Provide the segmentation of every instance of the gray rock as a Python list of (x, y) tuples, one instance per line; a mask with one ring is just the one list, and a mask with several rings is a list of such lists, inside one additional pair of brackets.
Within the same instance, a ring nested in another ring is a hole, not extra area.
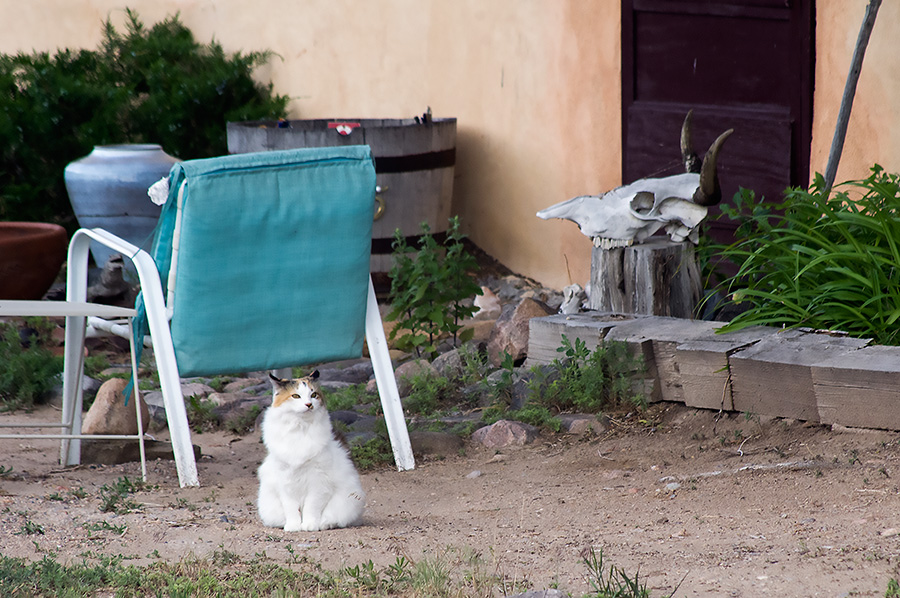
[(371, 432), (374, 433), (377, 426), (379, 418), (369, 415), (359, 414), (359, 417), (352, 423), (348, 426), (350, 433), (367, 433)]
[(529, 333), (529, 323), (532, 318), (551, 315), (553, 311), (550, 307), (543, 303), (534, 299), (528, 298), (521, 300), (513, 309), (508, 305), (498, 319), (491, 333), (487, 350), (489, 361), (495, 366), (500, 366), (506, 353), (512, 356), (514, 362), (519, 363), (527, 356)]
[(464, 444), (463, 440), (457, 436), (449, 433), (428, 431), (413, 431), (409, 433), (410, 440), (414, 454), (423, 455), (450, 456), (458, 453), (463, 448)]
[(339, 392), (344, 389), (355, 385), (355, 383), (339, 381), (331, 380), (333, 381), (326, 381), (320, 382), (320, 387), (329, 392)]
[(350, 410), (336, 410), (328, 412), (333, 423), (334, 422), (339, 422), (346, 425), (350, 425), (357, 421), (361, 417), (358, 412)]
[(216, 391), (213, 388), (201, 382), (192, 381), (190, 382), (182, 382), (181, 389), (182, 394), (185, 399), (192, 396), (199, 398), (205, 398)]
[(608, 430), (608, 419), (604, 416), (599, 416), (587, 414), (560, 414), (558, 417), (562, 424), (563, 429), (570, 434), (579, 435), (583, 435), (591, 433), (596, 434), (600, 434)]
[(448, 377), (457, 377), (461, 375), (463, 371), (463, 361), (460, 352), (460, 348), (454, 348), (438, 356), (432, 363), (432, 365), (438, 373)]
[[(250, 428), (256, 429), (256, 421), (260, 415), (270, 403), (269, 397), (249, 397), (242, 394), (240, 397), (222, 404), (214, 408), (212, 412), (218, 423), (228, 429), (241, 433)], [(255, 413), (256, 417), (252, 425), (248, 425), (250, 419)]]
[[(126, 406), (123, 392), (129, 381), (118, 378), (113, 378), (103, 383), (98, 391), (97, 396), (84, 418), (82, 426), (82, 433), (89, 434), (133, 435), (138, 433), (137, 419), (133, 394)], [(146, 403), (142, 399), (140, 408), (145, 432), (150, 420), (149, 411)]]
[(399, 396), (403, 397), (408, 396), (411, 389), (411, 381), (415, 376), (425, 374), (437, 375), (437, 371), (431, 363), (423, 359), (419, 359), (406, 362), (400, 365), (395, 371), (395, 376), (397, 380)]
[(238, 378), (225, 385), (223, 389), (224, 392), (243, 392), (246, 394), (258, 394), (261, 390), (271, 391), (271, 384), (261, 384), (258, 379), (250, 378)]
[(500, 448), (512, 446), (521, 446), (532, 442), (537, 438), (539, 430), (535, 427), (520, 422), (505, 420), (500, 420), (492, 425), (481, 428), (472, 434), (472, 440), (488, 448)]
[(330, 364), (318, 368), (320, 373), (319, 382), (324, 383), (338, 382), (349, 384), (356, 384), (365, 383), (374, 375), (374, 370), (370, 359), (361, 359), (350, 362), (340, 362), (336, 364)]

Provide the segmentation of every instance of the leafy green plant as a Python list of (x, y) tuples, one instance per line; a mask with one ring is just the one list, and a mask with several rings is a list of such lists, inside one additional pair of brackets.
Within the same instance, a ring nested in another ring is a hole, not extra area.
[(385, 433), (378, 433), (375, 438), (370, 439), (364, 443), (351, 445), (350, 450), (351, 457), (356, 467), (362, 470), (366, 470), (384, 466), (393, 463), (393, 455), (390, 443), (387, 437), (385, 429)]
[(404, 402), (406, 413), (427, 416), (437, 413), (442, 409), (459, 406), (464, 401), (458, 381), (430, 371), (415, 373), (410, 380), (410, 391)]
[(563, 334), (561, 346), (556, 350), (564, 354), (566, 358), (554, 360), (552, 366), (557, 374), (551, 382), (539, 390), (534, 400), (560, 411), (578, 411), (588, 413), (598, 413), (607, 408), (626, 402), (641, 408), (645, 406), (647, 400), (633, 389), (633, 379), (635, 374), (643, 369), (641, 358), (633, 356), (624, 342), (601, 342), (594, 351), (589, 350), (580, 338), (575, 338), (574, 344)]
[(24, 344), (16, 325), (0, 323), (0, 366), (0, 411), (11, 411), (22, 408), (29, 409), (54, 387), (63, 368), (63, 359), (52, 354), (48, 347), (51, 342), (49, 328), (45, 319), (30, 318), (25, 321), (30, 333)]
[(219, 43), (200, 44), (175, 15), (146, 28), (134, 11), (126, 10), (126, 29), (122, 33), (107, 20), (99, 49), (61, 50), (52, 55), (46, 52), (0, 55), (0, 220), (51, 221), (73, 226), (74, 219), (63, 182), (64, 165), (89, 153), (94, 145), (114, 143), (159, 143), (170, 154), (186, 159), (226, 154), (225, 122), (284, 117), (288, 98), (272, 94), (272, 86), (256, 84), (251, 73), (273, 56), (268, 52), (226, 54)]
[(191, 428), (196, 432), (200, 433), (214, 429), (219, 425), (219, 420), (215, 413), (216, 404), (204, 398), (199, 397), (194, 394), (186, 398), (186, 409)]
[(329, 411), (346, 410), (350, 410), (359, 405), (366, 405), (371, 404), (376, 397), (366, 392), (366, 385), (361, 383), (352, 385), (336, 390), (329, 390), (323, 389), (326, 405)]
[(390, 333), (390, 340), (403, 350), (414, 350), (419, 358), (424, 354), (432, 358), (436, 355), (438, 341), (442, 334), (449, 334), (456, 340), (467, 341), (468, 335), (460, 333), (462, 319), (472, 315), (476, 309), (473, 305), (466, 304), (464, 300), (481, 293), (480, 287), (471, 275), (477, 268), (477, 261), (466, 249), (463, 241), (465, 237), (460, 231), (458, 217), (452, 217), (450, 221), (444, 244), (439, 244), (426, 223), (422, 224), (423, 233), (419, 249), (414, 252), (398, 229), (393, 243), (393, 265), (389, 274), (391, 281), (390, 301), (391, 309), (385, 319), (399, 323)]
[(900, 598), (900, 584), (895, 578), (891, 578), (888, 583), (887, 589), (885, 593), (885, 598)]
[[(742, 240), (722, 250), (722, 256), (738, 265), (738, 273), (723, 284), (721, 292), (732, 300), (750, 306), (720, 331), (731, 331), (758, 324), (842, 330), (856, 337), (870, 337), (880, 344), (900, 344), (900, 242), (900, 175), (887, 173), (876, 164), (866, 179), (841, 183), (826, 195), (822, 176), (817, 174), (810, 190), (789, 189), (782, 203), (772, 208), (757, 205), (743, 223), (745, 235)], [(752, 194), (744, 191), (743, 203), (754, 202)]]

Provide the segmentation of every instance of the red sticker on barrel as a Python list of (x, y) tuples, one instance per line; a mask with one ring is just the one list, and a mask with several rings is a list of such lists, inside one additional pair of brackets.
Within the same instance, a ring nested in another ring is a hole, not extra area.
[(334, 129), (340, 134), (345, 136), (350, 135), (353, 129), (361, 126), (360, 122), (332, 122), (327, 124), (329, 129)]

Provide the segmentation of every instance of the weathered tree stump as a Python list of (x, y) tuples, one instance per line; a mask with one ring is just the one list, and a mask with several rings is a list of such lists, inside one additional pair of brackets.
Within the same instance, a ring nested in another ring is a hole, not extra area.
[(693, 245), (689, 242), (677, 243), (662, 238), (624, 248), (604, 249), (594, 247), (592, 251), (590, 309), (610, 312), (691, 318), (700, 298), (700, 274)]

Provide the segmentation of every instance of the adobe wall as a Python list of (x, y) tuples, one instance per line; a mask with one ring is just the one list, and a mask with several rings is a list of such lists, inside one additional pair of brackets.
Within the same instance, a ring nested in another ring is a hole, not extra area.
[[(132, 6), (148, 25), (176, 12), (202, 42), (215, 37), (229, 51), (271, 49), (280, 56), (258, 72), (260, 79), (273, 81), (278, 92), (291, 95), (290, 118), (410, 117), (431, 107), (435, 115), (459, 118), (457, 166), (454, 207), (471, 239), (510, 268), (556, 288), (589, 279), (591, 244), (571, 222), (538, 220), (533, 214), (542, 208), (577, 195), (607, 190), (620, 184), (621, 138), (620, 115), (620, 2), (611, 0), (384, 0), (361, 2), (357, 0), (130, 0), (42, 0), (38, 2), (0, 3), (0, 52), (63, 47), (96, 47), (107, 15), (116, 25), (124, 22), (123, 6)], [(863, 176), (875, 160), (890, 170), (900, 170), (900, 60), (893, 43), (900, 32), (900, 4), (885, 1), (869, 48), (838, 180)], [(815, 112), (811, 170), (823, 172), (850, 57), (867, 0), (819, 0), (818, 15)]]

